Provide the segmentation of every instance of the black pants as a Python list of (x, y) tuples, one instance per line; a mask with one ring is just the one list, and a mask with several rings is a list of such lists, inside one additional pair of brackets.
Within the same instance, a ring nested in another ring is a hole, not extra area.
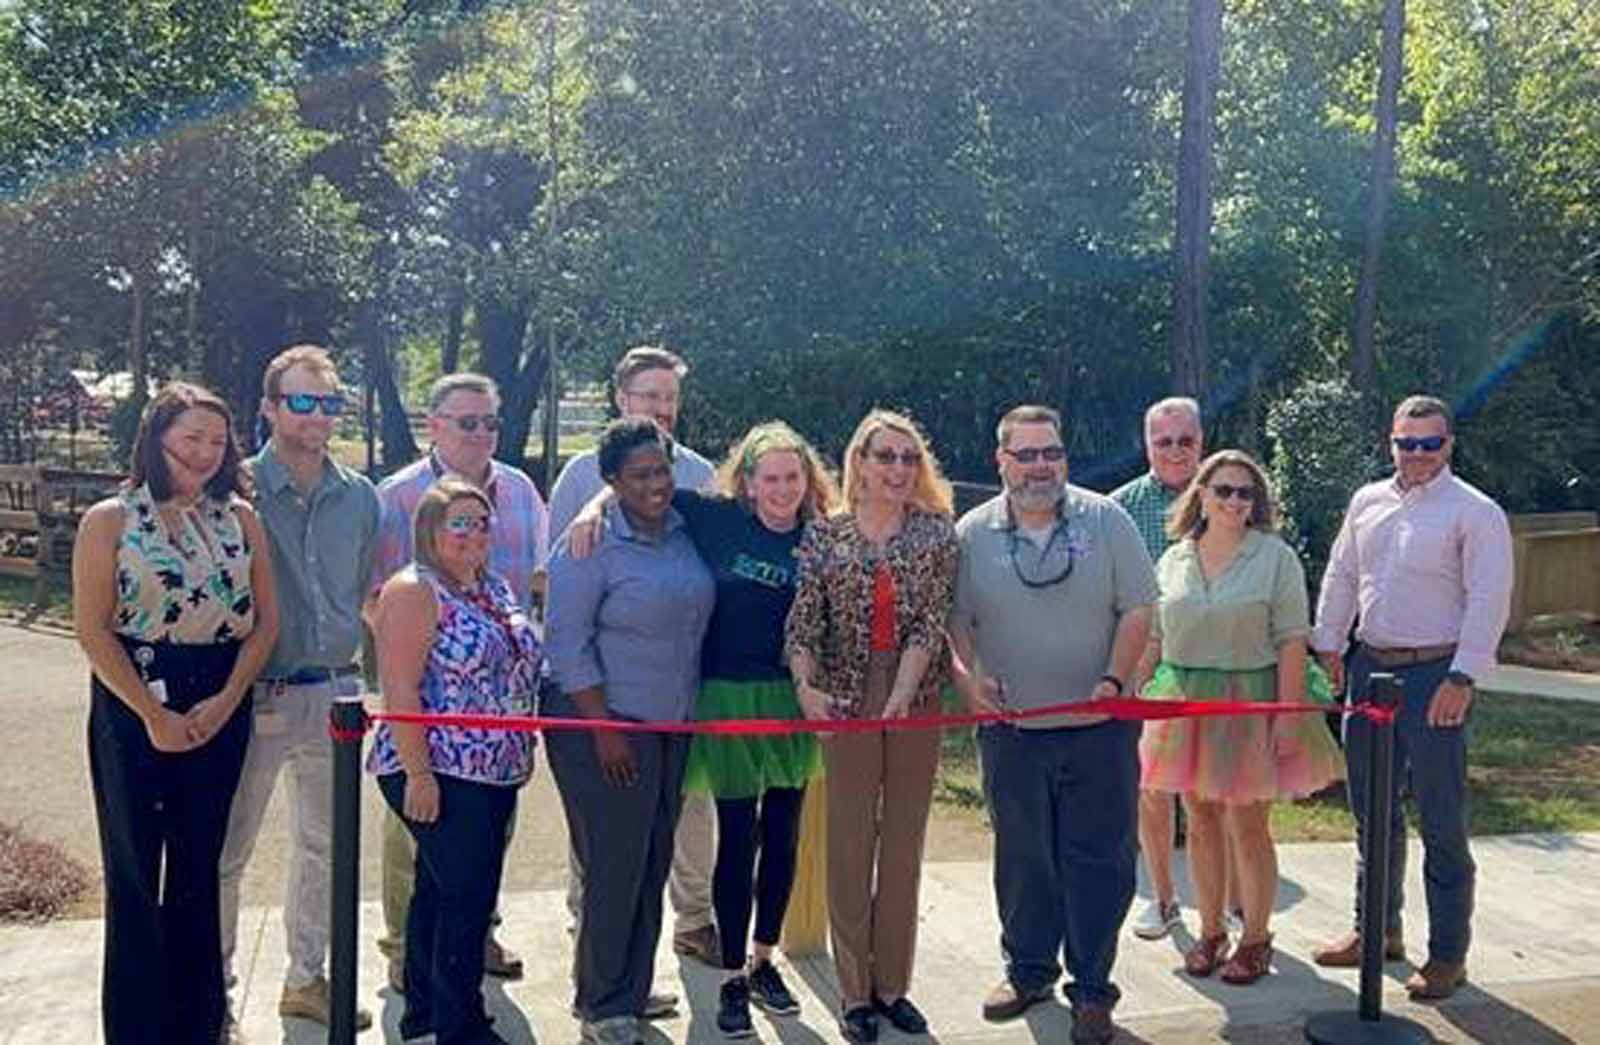
[(716, 800), (718, 819), (718, 845), (713, 881), (713, 902), (724, 968), (735, 971), (745, 965), (752, 906), (755, 912), (755, 941), (773, 947), (778, 941), (795, 877), (800, 820), (806, 790), (771, 787), (758, 797)]
[(509, 823), (516, 809), (516, 788), (471, 782), (442, 775), (436, 777), (440, 793), (440, 815), (433, 823), (418, 823), (403, 817), (406, 774), (399, 772), (380, 776), (378, 783), (387, 803), (403, 821), (417, 843), (415, 884), (407, 919), (405, 958), (406, 1008), (400, 1031), (407, 1039), (433, 1032), (439, 1045), (472, 1045), (493, 1040), (481, 993), (485, 939), (498, 895)]
[[(143, 721), (96, 677), (91, 683), (88, 747), (105, 882), (105, 946), (102, 980), (102, 1029), (107, 1045), (215, 1045), (225, 1010), (220, 937), (218, 864), (250, 734), (251, 710), (248, 696), (218, 734), (196, 750), (177, 754), (160, 753), (151, 745)], [(221, 690), (237, 659), (238, 642), (199, 646), (125, 642), (136, 663), (146, 656), (148, 678), (164, 680), (170, 709), (182, 711)]]

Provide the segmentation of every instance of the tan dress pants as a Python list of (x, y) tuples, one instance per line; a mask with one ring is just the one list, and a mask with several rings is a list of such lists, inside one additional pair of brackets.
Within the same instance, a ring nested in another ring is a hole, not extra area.
[[(840, 734), (825, 739), (827, 812), (828, 893), (831, 940), (842, 997), (846, 1007), (867, 1003), (875, 995), (888, 1002), (907, 994), (914, 960), (921, 862), (941, 738), (940, 730), (881, 731)], [(879, 716), (886, 704), (899, 659), (897, 652), (871, 653), (862, 715)]]

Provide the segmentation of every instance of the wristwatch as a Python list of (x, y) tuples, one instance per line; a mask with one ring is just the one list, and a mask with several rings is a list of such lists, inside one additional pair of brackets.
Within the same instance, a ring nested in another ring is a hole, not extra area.
[(1445, 677), (1451, 684), (1459, 686), (1472, 687), (1476, 684), (1473, 676), (1457, 670), (1448, 671)]

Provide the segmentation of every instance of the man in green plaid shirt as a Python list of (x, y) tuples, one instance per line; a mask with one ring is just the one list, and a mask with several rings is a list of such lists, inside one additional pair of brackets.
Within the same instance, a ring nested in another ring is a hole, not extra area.
[[(1109, 496), (1128, 512), (1138, 529), (1152, 560), (1159, 560), (1169, 543), (1166, 531), (1167, 511), (1194, 478), (1202, 454), (1203, 442), (1199, 406), (1193, 398), (1175, 397), (1162, 400), (1149, 407), (1144, 420), (1144, 438), (1149, 471), (1112, 492)], [(1143, 939), (1159, 939), (1181, 924), (1181, 910), (1177, 901), (1172, 873), (1172, 856), (1174, 829), (1174, 796), (1157, 792), (1141, 792), (1139, 812), (1139, 841), (1156, 895), (1134, 921), (1133, 932)], [(1155, 665), (1142, 660), (1130, 691), (1137, 692)]]

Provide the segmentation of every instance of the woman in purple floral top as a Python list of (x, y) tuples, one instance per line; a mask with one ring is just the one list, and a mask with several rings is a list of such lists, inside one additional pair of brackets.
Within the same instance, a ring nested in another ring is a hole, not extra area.
[[(388, 802), (417, 842), (416, 884), (406, 929), (406, 1009), (400, 1028), (406, 1040), (434, 1032), (440, 1045), (491, 1045), (505, 1040), (493, 1031), (482, 1003), (483, 945), (498, 892), (508, 824), (515, 811), (516, 792), (532, 772), (532, 736), (494, 730), (382, 723), (367, 763)], [(492, 507), (478, 487), (444, 478), (422, 495), (413, 521), (415, 561), (384, 584), (375, 618), (379, 671), (386, 707), (392, 711), (505, 715), (530, 713), (540, 651), (533, 627), (504, 579), (486, 570)]]

